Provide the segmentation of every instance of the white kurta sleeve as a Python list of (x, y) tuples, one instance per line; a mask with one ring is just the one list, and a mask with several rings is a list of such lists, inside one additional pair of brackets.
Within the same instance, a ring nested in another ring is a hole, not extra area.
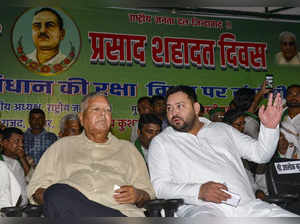
[(267, 163), (275, 153), (279, 137), (279, 127), (273, 129), (267, 128), (261, 123), (259, 135), (257, 140), (241, 133), (233, 128), (231, 132), (232, 134), (232, 140), (235, 146), (241, 154), (242, 158), (258, 163)]
[[(151, 182), (155, 190), (157, 198), (162, 198), (166, 199), (175, 198), (181, 198), (185, 200), (185, 204), (199, 204), (198, 196), (201, 184), (197, 183), (176, 183), (172, 181), (172, 174), (170, 170), (169, 162), (169, 158), (164, 145), (159, 142), (158, 138), (154, 138), (151, 143), (149, 150), (148, 164), (151, 178)], [(177, 171), (180, 172), (180, 170)]]

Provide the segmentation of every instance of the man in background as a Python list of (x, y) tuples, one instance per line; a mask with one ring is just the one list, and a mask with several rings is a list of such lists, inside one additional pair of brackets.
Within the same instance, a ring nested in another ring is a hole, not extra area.
[(153, 114), (142, 114), (139, 120), (138, 127), (138, 134), (139, 136), (135, 143), (135, 145), (144, 158), (147, 163), (148, 160), (148, 149), (151, 142), (154, 137), (161, 132), (161, 127), (162, 123), (160, 119), (157, 116)]
[(2, 143), (3, 149), (3, 160), (7, 165), (10, 170), (14, 175), (18, 182), (21, 187), (21, 191), (22, 199), (21, 205), (26, 205), (28, 201), (27, 196), (27, 186), (26, 177), (30, 170), (30, 166), (28, 162), (24, 151), (23, 144), (23, 131), (17, 128), (13, 127), (9, 127), (4, 130)]
[(30, 111), (29, 116), (29, 122), (30, 128), (28, 128), (24, 134), (24, 146), (25, 154), (31, 158), (32, 160), (33, 158), (34, 165), (37, 165), (41, 157), (46, 150), (51, 144), (57, 140), (57, 136), (53, 133), (49, 132), (44, 129), (46, 122), (45, 114), (43, 110), (35, 108)]
[[(153, 107), (152, 100), (151, 98), (147, 96), (142, 96), (144, 97), (140, 97), (137, 102), (137, 106), (139, 115), (140, 116), (143, 114), (153, 113)], [(133, 127), (132, 127), (130, 140), (133, 144), (135, 142), (138, 137), (138, 123), (137, 121)]]
[(153, 108), (153, 112), (162, 122), (162, 130), (163, 130), (168, 126), (168, 122), (166, 116), (166, 101), (164, 96), (160, 95), (155, 95), (153, 96), (152, 97)]
[(282, 133), (283, 132), (285, 136), (285, 137), (289, 143), (293, 143), (293, 145), (298, 149), (296, 150), (300, 150), (300, 85), (296, 84), (292, 85), (291, 85), (287, 88), (287, 92), (286, 101), (287, 107), (283, 114), (282, 120), (280, 125)]
[(60, 138), (68, 136), (78, 135), (81, 134), (82, 130), (82, 125), (81, 127), (80, 121), (77, 115), (78, 114), (66, 114), (60, 121), (60, 129), (59, 136)]

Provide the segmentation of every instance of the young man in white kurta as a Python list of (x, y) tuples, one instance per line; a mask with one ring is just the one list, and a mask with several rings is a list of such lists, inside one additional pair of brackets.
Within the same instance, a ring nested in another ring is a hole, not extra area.
[[(191, 117), (192, 111), (187, 109), (189, 106), (186, 99), (187, 94), (181, 91), (170, 94), (167, 103), (168, 119), (172, 127), (166, 128), (162, 133), (155, 137), (151, 143), (149, 151), (149, 167), (152, 183), (158, 198), (183, 198), (186, 204), (178, 209), (177, 215), (185, 217), (206, 216), (243, 217), (256, 217), (273, 216), (271, 217), (297, 216), (284, 210), (277, 206), (266, 203), (256, 199), (251, 185), (242, 163), (241, 158), (260, 163), (267, 162), (274, 153), (278, 139), (279, 132), (279, 128), (266, 128), (263, 124), (261, 127), (259, 138), (256, 140), (239, 132), (233, 128), (223, 123), (213, 123), (204, 118), (200, 118), (199, 122), (195, 120)], [(219, 202), (229, 198), (229, 195), (224, 194), (220, 189), (225, 189), (238, 194), (242, 197), (240, 203), (236, 208)], [(196, 98), (193, 102), (189, 99), (195, 114), (198, 114), (198, 104)], [(189, 122), (197, 123), (198, 128), (193, 127), (189, 130), (180, 127), (187, 127)], [(281, 117), (277, 116), (276, 127)], [(278, 111), (281, 115), (282, 108), (277, 107)], [(188, 111), (181, 114), (181, 110)], [(276, 104), (279, 104), (279, 95)], [(213, 193), (208, 197), (209, 191)], [(211, 188), (219, 188), (216, 190)]]

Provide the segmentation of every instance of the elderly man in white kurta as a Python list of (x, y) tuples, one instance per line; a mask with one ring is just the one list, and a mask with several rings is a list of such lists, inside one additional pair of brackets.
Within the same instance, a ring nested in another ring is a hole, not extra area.
[[(177, 210), (177, 215), (183, 217), (209, 216), (230, 217), (290, 217), (296, 215), (284, 210), (276, 205), (267, 203), (255, 198), (254, 192), (242, 163), (241, 158), (260, 163), (268, 162), (276, 149), (279, 133), (278, 126), (282, 112), (281, 99), (279, 93), (272, 104), (272, 95), (270, 95), (267, 107), (261, 106), (259, 116), (262, 123), (258, 140), (254, 139), (239, 132), (230, 126), (220, 122), (215, 123), (203, 118), (199, 119), (197, 115), (200, 108), (196, 95), (193, 89), (187, 86), (176, 86), (167, 91), (167, 115), (170, 126), (152, 140), (149, 151), (149, 165), (151, 180), (158, 198), (183, 198), (186, 203)], [(240, 202), (236, 207), (223, 203), (231, 197), (224, 189), (240, 196)]]

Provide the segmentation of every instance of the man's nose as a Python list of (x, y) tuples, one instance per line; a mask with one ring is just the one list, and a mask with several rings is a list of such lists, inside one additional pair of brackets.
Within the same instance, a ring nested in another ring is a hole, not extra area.
[(99, 116), (104, 116), (106, 112), (105, 109), (100, 109), (98, 112)]
[(41, 24), (40, 32), (43, 33), (46, 31), (46, 27), (45, 24)]
[(176, 109), (169, 109), (171, 110), (167, 111), (167, 114), (171, 115), (172, 117), (177, 114), (177, 113)]

